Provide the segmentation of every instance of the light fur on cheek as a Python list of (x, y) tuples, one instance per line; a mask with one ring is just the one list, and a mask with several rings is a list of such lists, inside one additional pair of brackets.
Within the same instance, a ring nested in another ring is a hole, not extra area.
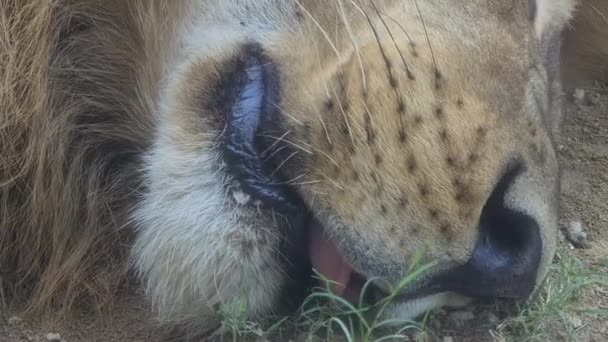
[(227, 186), (230, 181), (222, 170), (218, 154), (212, 143), (201, 143), (209, 148), (201, 149), (182, 148), (174, 135), (181, 131), (166, 120), (160, 130), (160, 137), (146, 160), (147, 193), (133, 215), (138, 227), (138, 234), (133, 250), (134, 265), (143, 282), (147, 294), (162, 321), (208, 323), (208, 319), (214, 318), (216, 306), (236, 301), (243, 303), (248, 317), (264, 314), (273, 309), (283, 278), (275, 255), (279, 238), (254, 209), (242, 205), (242, 199)]

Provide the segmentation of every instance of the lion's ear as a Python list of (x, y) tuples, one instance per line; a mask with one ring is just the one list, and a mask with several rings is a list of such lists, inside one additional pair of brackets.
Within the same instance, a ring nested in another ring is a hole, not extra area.
[(549, 28), (561, 27), (567, 23), (571, 19), (576, 8), (580, 0), (528, 0), (532, 3), (530, 7), (535, 9), (534, 21), (536, 34), (540, 39)]

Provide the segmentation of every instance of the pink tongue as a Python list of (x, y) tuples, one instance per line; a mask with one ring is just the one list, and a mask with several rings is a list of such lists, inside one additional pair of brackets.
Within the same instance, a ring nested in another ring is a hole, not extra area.
[(344, 259), (338, 252), (336, 246), (326, 238), (322, 228), (318, 222), (313, 222), (311, 229), (310, 254), (313, 267), (322, 275), (336, 284), (330, 284), (332, 292), (338, 295), (343, 295), (352, 274), (352, 269)]

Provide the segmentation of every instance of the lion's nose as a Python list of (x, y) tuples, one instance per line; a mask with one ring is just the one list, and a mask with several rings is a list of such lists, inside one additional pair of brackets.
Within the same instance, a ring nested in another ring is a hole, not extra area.
[(539, 227), (536, 221), (528, 215), (507, 208), (504, 203), (506, 194), (509, 187), (521, 173), (521, 167), (514, 167), (499, 182), (483, 209), (480, 221), (478, 238), (471, 257), (468, 262), (445, 273), (438, 280), (444, 290), (453, 291), (467, 296), (476, 297), (524, 298), (529, 296), (535, 288), (537, 273), (541, 258), (542, 248), (542, 241)]

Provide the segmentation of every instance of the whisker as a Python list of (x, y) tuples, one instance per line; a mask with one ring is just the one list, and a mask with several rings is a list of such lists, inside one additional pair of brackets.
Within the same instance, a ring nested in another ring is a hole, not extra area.
[(306, 143), (307, 142), (298, 141), (298, 143), (300, 143), (310, 148), (324, 156), (332, 162), (335, 166), (339, 166), (337, 162), (327, 154), (321, 150), (318, 149), (311, 145)]
[[(322, 62), (321, 56), (320, 55), (318, 46), (315, 40), (314, 44), (317, 61), (317, 62), (319, 65), (323, 65)], [(331, 95), (328, 88), (326, 83), (323, 84), (326, 93), (326, 97), (328, 98), (332, 96)]]
[(325, 173), (320, 173), (327, 181), (335, 187), (341, 190), (345, 190), (343, 189), (345, 188), (338, 183), (324, 174)]
[(368, 138), (368, 142), (371, 142), (376, 137), (372, 136), (375, 125), (372, 114), (371, 113), (366, 103), (364, 102), (363, 101), (363, 105), (365, 109), (367, 115), (371, 126), (371, 131), (367, 133), (368, 135), (367, 140)]
[(392, 41), (394, 46), (398, 53), (403, 63), (406, 70), (407, 76), (410, 80), (414, 80), (414, 77), (404, 56), (396, 41), (396, 40), (393, 35), (392, 32), (386, 22), (382, 17), (381, 14), (378, 9), (373, 0), (369, 0), (373, 8), (377, 14), (383, 25), (386, 29)]
[[(317, 190), (312, 190), (313, 193), (319, 195), (327, 196), (328, 194), (326, 192), (322, 192)], [(312, 208), (312, 205), (311, 206)]]
[(275, 169), (270, 175), (270, 176), (274, 176), (284, 165), (284, 164), (296, 155), (298, 154), (298, 151), (295, 151), (283, 160)]
[(296, 4), (300, 7), (317, 27), (321, 32), (334, 51), (339, 60), (342, 60), (341, 56), (339, 51), (335, 45), (331, 40), (330, 36), (327, 32), (305, 7), (301, 4), (299, 0), (295, 0)]
[(308, 154), (312, 155), (315, 154), (311, 151), (306, 149), (299, 145), (297, 144), (301, 144), (319, 153), (325, 157), (333, 163), (334, 165), (339, 166), (334, 159), (333, 159), (328, 155), (322, 151), (318, 149), (313, 146), (302, 141), (297, 140), (297, 143), (281, 138), (278, 138), (273, 136), (260, 134), (259, 136), (268, 138), (272, 139), (276, 139), (280, 141), (283, 141), (299, 149)]
[[(271, 153), (271, 154), (264, 158), (263, 162), (265, 163), (278, 153), (287, 148), (287, 146), (283, 146), (279, 148)], [(279, 143), (277, 142), (279, 141), (275, 141), (275, 144)]]
[(314, 180), (310, 181), (298, 182), (289, 183), (292, 185), (306, 185), (317, 184), (322, 182), (322, 180)]
[(354, 7), (364, 16), (365, 16), (365, 13), (363, 9), (356, 3), (355, 2), (354, 0), (349, 0), (349, 1), (353, 6)]
[(349, 36), (357, 57), (361, 74), (363, 86), (363, 90), (366, 94), (367, 90), (367, 83), (365, 71), (362, 60), (361, 55), (360, 49), (355, 39), (354, 35), (346, 17), (345, 11), (342, 2), (342, 0), (338, 0), (337, 2), (340, 9), (340, 12)]
[(279, 137), (272, 136), (270, 135), (265, 135), (261, 134), (258, 136), (265, 137), (271, 139), (276, 139), (278, 142), (283, 141), (299, 149), (308, 154), (312, 155), (314, 153), (313, 152), (304, 148), (300, 146), (295, 143), (283, 138), (283, 136)]
[(275, 140), (276, 141), (272, 144), (259, 155), (261, 155), (263, 156), (276, 146), (280, 141), (284, 139), (284, 137), (285, 137), (293, 131), (289, 130), (279, 137), (279, 139)]
[[(316, 104), (315, 105), (315, 101), (310, 101), (310, 103), (312, 106), (315, 113), (318, 117), (321, 122), (323, 128), (328, 142), (330, 143), (328, 144), (332, 144), (327, 127), (322, 117), (320, 110)], [(312, 100), (312, 95), (307, 90), (307, 96)], [(329, 93), (328, 96), (329, 98)]]
[(601, 11), (595, 6), (593, 5), (589, 5), (594, 11), (598, 13), (606, 23), (608, 23), (608, 19), (605, 14)]
[(435, 78), (436, 84), (436, 88), (439, 88), (439, 80), (441, 79), (441, 75), (437, 66), (436, 60), (434, 54), (426, 26), (426, 25), (419, 7), (418, 2), (417, 0), (414, 0), (415, 6), (416, 8), (422, 24), (426, 39), (430, 52), (434, 68)]
[(414, 56), (417, 56), (416, 49), (415, 51), (416, 46), (414, 42), (409, 34), (405, 28), (396, 20), (391, 16), (381, 11), (379, 11), (379, 13), (387, 18), (400, 28), (400, 30), (404, 33), (410, 44), (411, 49)]
[(354, 145), (354, 139), (351, 126), (347, 115), (345, 111), (339, 96), (337, 94), (335, 90), (336, 89), (332, 87), (335, 96), (339, 106), (341, 112), (347, 126), (347, 127), (351, 141)]
[(294, 182), (301, 178), (307, 175), (305, 174), (307, 173), (303, 173), (291, 179), (283, 182), (274, 183), (280, 185), (293, 184), (297, 184)]
[(388, 73), (390, 81), (394, 81), (394, 77), (390, 63), (388, 58), (385, 52), (380, 39), (377, 31), (371, 19), (367, 13), (367, 12), (363, 10), (362, 12), (367, 21), (368, 22), (377, 43)]
[(304, 125), (304, 123), (290, 114), (279, 106), (276, 102), (271, 102), (271, 104), (275, 107), (283, 114), (287, 116), (300, 125)]
[(405, 128), (402, 117), (402, 113), (404, 108), (403, 97), (399, 88), (396, 80), (389, 60), (387, 56), (376, 29), (371, 19), (365, 10), (363, 13), (369, 24), (379, 48), (379, 50), (383, 58), (388, 75), (390, 84), (394, 91), (398, 101), (399, 123), (400, 124), (399, 139), (404, 142), (405, 139)]

